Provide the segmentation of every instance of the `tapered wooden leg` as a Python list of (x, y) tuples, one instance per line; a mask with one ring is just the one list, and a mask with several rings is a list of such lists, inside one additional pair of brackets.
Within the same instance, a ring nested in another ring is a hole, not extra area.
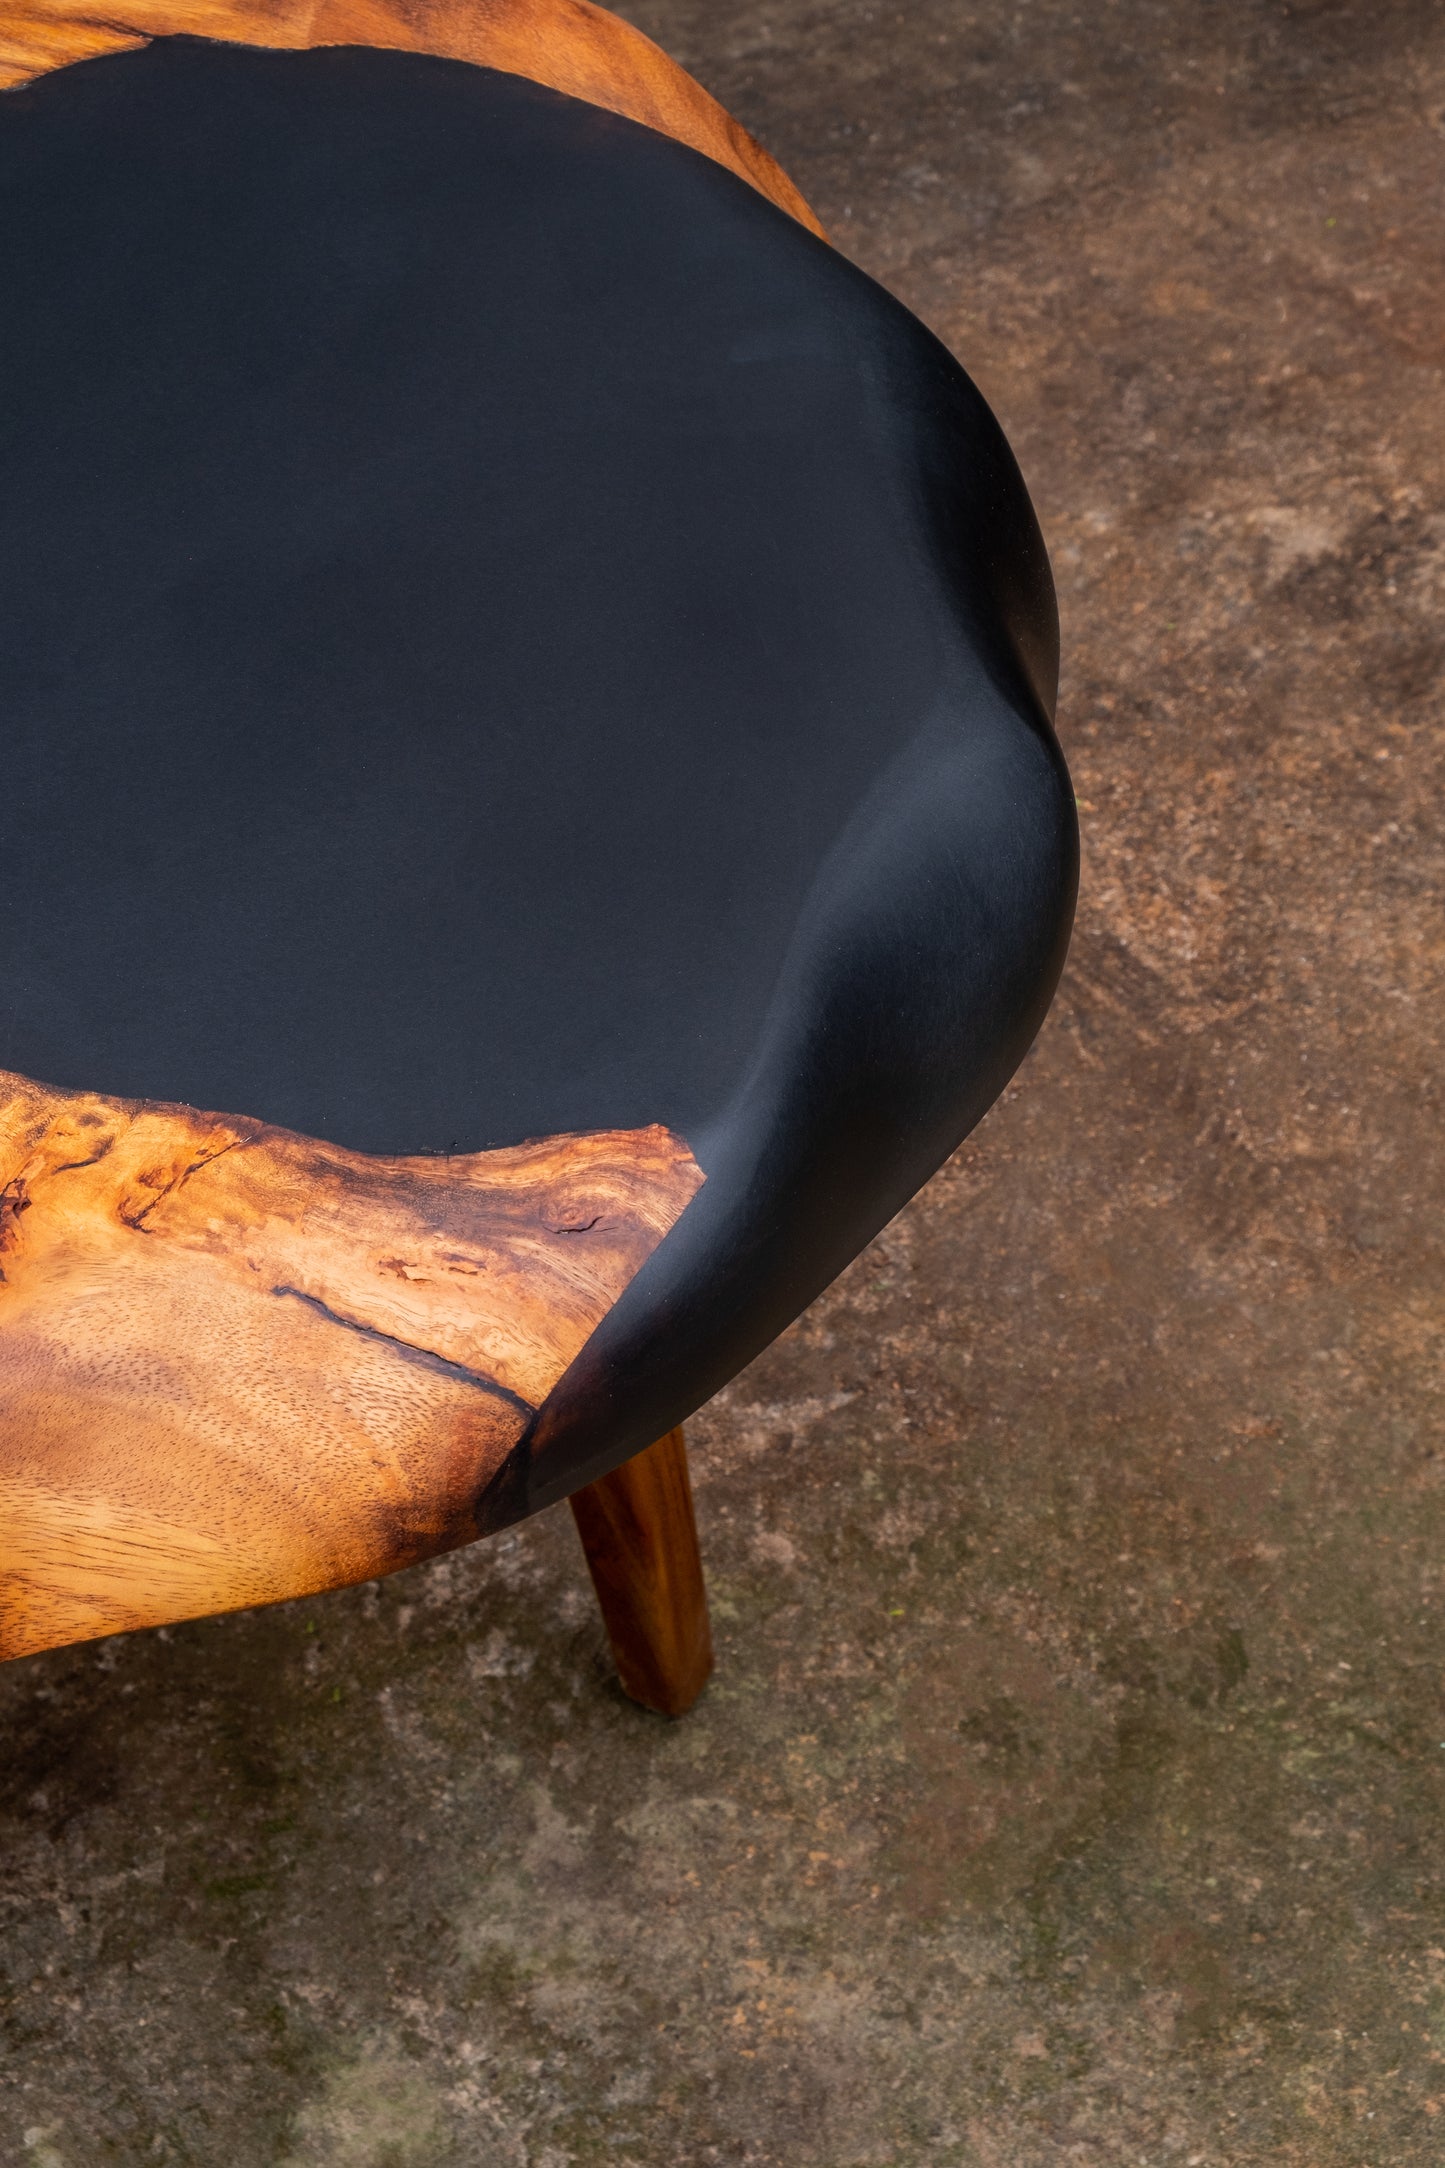
[(680, 1716), (692, 1706), (711, 1672), (713, 1660), (706, 1600), (683, 1434), (679, 1427), (608, 1475), (573, 1494), (570, 1500), (624, 1690), (640, 1704), (669, 1716)]

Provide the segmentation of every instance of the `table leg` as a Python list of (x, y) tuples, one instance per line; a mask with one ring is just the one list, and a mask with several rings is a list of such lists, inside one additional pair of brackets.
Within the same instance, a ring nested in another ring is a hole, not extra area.
[(713, 1654), (683, 1433), (679, 1427), (609, 1474), (573, 1494), (570, 1501), (625, 1692), (644, 1706), (669, 1716), (680, 1716), (692, 1706), (712, 1670)]

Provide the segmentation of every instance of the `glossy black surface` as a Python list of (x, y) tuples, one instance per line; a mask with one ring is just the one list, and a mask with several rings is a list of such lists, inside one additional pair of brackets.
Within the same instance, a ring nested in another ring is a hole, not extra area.
[(499, 1517), (561, 1493), (685, 1415), (800, 1309), (928, 1175), (991, 1102), (1035, 1032), (1061, 965), (1076, 878), (1072, 796), (1050, 731), (1057, 635), (1045, 553), (1013, 459), (976, 390), (935, 340), (880, 288), (720, 166), (645, 129), (517, 79), (461, 64), (357, 49), (281, 55), (175, 39), (47, 77), (0, 102), (0, 700), (8, 821), (0, 913), (0, 1064), (54, 1084), (244, 1112), (370, 1152), (470, 1149), (561, 1131), (666, 1121), (693, 1144), (709, 1182), (551, 1399), (492, 1507)]

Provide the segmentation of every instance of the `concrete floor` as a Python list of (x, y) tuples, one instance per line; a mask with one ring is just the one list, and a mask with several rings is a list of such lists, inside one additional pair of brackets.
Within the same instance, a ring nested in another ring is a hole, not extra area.
[(27, 2168), (583, 2168), (909, 2168), (1111, 2164), (1412, 2168), (1445, 2156), (1445, 1719), (1442, 1658), (1440, 731), (1445, 628), (1445, 17), (1435, 0), (910, 0), (638, 0), (630, 9), (770, 142), (845, 247), (941, 331), (995, 402), (1037, 497), (1060, 579), (1065, 629), (1063, 728), (1083, 808), (1087, 863), (1067, 986), (1033, 1058), (976, 1138), (813, 1312), (696, 1422), (693, 1436), (721, 1667), (700, 1709), (670, 1728), (617, 1696), (565, 1510), (456, 1559), (330, 1599), (59, 1653), (0, 1674), (1, 2161)]

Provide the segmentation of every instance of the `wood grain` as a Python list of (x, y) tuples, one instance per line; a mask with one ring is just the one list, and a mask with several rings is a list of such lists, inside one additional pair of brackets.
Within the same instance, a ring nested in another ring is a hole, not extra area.
[(588, 0), (119, 0), (92, 11), (69, 0), (0, 0), (0, 88), (14, 87), (68, 63), (137, 47), (157, 36), (187, 34), (271, 48), (362, 45), (435, 54), (518, 74), (657, 129), (728, 166), (814, 232), (823, 230), (799, 192), (769, 154), (702, 88), (642, 33)]
[(0, 1658), (126, 1629), (309, 1593), (378, 1575), (480, 1535), (479, 1498), (537, 1407), (702, 1182), (686, 1144), (661, 1127), (566, 1137), (456, 1158), (370, 1158), (242, 1118), (49, 1090), (0, 1071)]
[(679, 1427), (609, 1474), (573, 1494), (570, 1501), (625, 1693), (646, 1707), (672, 1717), (683, 1715), (695, 1702), (713, 1669), (713, 1653), (683, 1431)]

